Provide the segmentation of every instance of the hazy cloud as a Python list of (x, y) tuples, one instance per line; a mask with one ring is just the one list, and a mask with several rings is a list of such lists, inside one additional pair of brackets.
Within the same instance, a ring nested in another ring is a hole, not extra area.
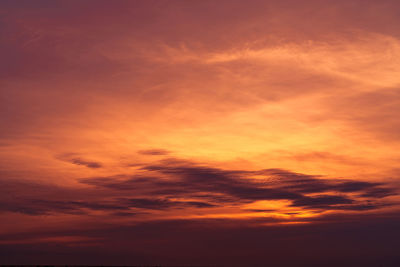
[(149, 149), (145, 150), (139, 150), (138, 153), (144, 155), (150, 155), (159, 156), (166, 155), (170, 153), (170, 151), (162, 149)]

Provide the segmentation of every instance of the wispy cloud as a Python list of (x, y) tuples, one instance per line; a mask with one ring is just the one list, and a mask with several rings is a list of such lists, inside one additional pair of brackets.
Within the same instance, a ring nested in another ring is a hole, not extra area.
[(73, 153), (66, 153), (59, 155), (55, 158), (68, 162), (69, 162), (76, 165), (81, 165), (90, 168), (95, 169), (102, 168), (103, 166), (100, 162), (87, 160), (82, 158), (77, 155)]
[(163, 149), (147, 149), (145, 150), (139, 150), (138, 153), (143, 155), (160, 156), (167, 155), (171, 152), (170, 151)]

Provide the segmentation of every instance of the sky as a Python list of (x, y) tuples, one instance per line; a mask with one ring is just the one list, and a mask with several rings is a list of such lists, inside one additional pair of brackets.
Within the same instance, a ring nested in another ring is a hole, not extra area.
[(56, 0), (0, 0), (0, 264), (161, 265), (360, 266), (400, 266), (400, 195), (400, 3), (395, 0), (282, 0), (154, 1)]

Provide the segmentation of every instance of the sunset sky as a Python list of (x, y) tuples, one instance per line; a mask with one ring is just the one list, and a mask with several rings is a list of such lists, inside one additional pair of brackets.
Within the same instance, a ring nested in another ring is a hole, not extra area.
[(400, 2), (396, 0), (282, 0), (278, 1), (192, 0), (105, 1), (0, 0), (0, 264), (214, 265), (327, 266), (400, 266), (400, 31)]

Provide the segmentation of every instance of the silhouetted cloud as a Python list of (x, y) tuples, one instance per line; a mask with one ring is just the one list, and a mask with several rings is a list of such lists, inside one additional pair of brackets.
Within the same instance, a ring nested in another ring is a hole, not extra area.
[(104, 211), (123, 210), (129, 210), (129, 205), (124, 205), (123, 203), (113, 202), (103, 202), (103, 203), (96, 201), (67, 201), (56, 200), (34, 199), (20, 199), (16, 201), (11, 200), (4, 204), (0, 206), (0, 211), (9, 211), (31, 215), (44, 215), (57, 213), (74, 214), (88, 214), (88, 210), (100, 210)]
[(322, 195), (324, 196), (310, 197), (304, 197), (294, 200), (292, 206), (298, 206), (315, 207), (319, 207), (323, 208), (333, 206), (331, 205), (344, 204), (352, 204), (354, 201), (351, 199), (342, 196), (328, 195)]
[(103, 167), (101, 163), (99, 162), (88, 160), (82, 158), (78, 156), (74, 153), (66, 153), (56, 156), (57, 159), (69, 162), (76, 165), (80, 165), (95, 169)]
[(10, 201), (0, 204), (0, 211), (7, 211), (31, 215), (45, 215), (58, 213), (73, 214), (79, 215), (88, 214), (92, 211), (99, 211), (114, 212), (111, 214), (118, 214), (118, 216), (139, 214), (136, 210), (132, 212), (131, 208), (137, 209), (160, 210), (164, 210), (172, 208), (180, 208), (187, 207), (206, 208), (215, 207), (216, 205), (204, 202), (196, 201), (172, 201), (167, 199), (155, 198), (115, 198), (100, 202), (99, 200), (85, 201), (65, 201), (36, 199), (20, 199), (16, 201)]
[[(167, 161), (159, 161), (159, 164), (145, 165), (141, 167), (141, 171), (149, 174), (138, 176), (124, 176), (89, 178), (81, 179), (81, 183), (97, 186), (119, 191), (141, 192), (152, 196), (151, 200), (147, 198), (135, 202), (139, 206), (157, 209), (162, 209), (179, 203), (168, 201), (168, 198), (187, 197), (206, 200), (206, 204), (199, 204), (198, 207), (205, 206), (209, 207), (223, 205), (233, 206), (242, 203), (249, 203), (260, 200), (288, 200), (292, 202), (292, 206), (310, 209), (333, 210), (368, 210), (383, 207), (381, 203), (376, 203), (378, 199), (396, 194), (396, 189), (382, 183), (326, 178), (319, 176), (296, 173), (281, 169), (266, 169), (257, 171), (235, 170), (227, 170), (205, 166), (185, 161)], [(264, 176), (264, 179), (252, 179), (252, 175)], [(359, 197), (368, 198), (368, 203), (361, 199)]]
[(97, 162), (84, 160), (79, 158), (73, 158), (72, 160), (71, 158), (71, 163), (78, 165), (82, 165), (87, 167), (90, 168), (101, 168), (102, 166), (101, 164)]
[[(382, 200), (397, 193), (397, 188), (389, 184), (378, 182), (355, 181), (347, 179), (338, 179), (326, 178), (321, 176), (296, 173), (281, 169), (245, 170), (232, 170), (206, 166), (187, 161), (172, 160), (164, 160), (154, 164), (143, 165), (134, 175), (118, 175), (102, 177), (83, 178), (79, 180), (81, 184), (89, 185), (91, 187), (75, 188), (15, 179), (0, 179), (0, 211), (26, 214), (34, 216), (60, 213), (81, 215), (101, 211), (111, 215), (120, 213), (120, 216), (130, 216), (144, 210), (162, 211), (187, 208), (196, 209), (227, 207), (236, 208), (239, 212), (241, 205), (264, 200), (282, 200), (289, 201), (288, 207), (298, 207), (306, 210), (322, 212), (326, 210), (347, 211), (345, 210), (360, 211), (378, 209), (392, 205), (391, 200)], [(254, 209), (254, 212), (265, 212), (269, 209)], [(257, 179), (252, 178), (257, 175)]]
[(396, 194), (393, 188), (384, 187), (383, 183), (353, 180), (325, 178), (321, 176), (301, 174), (279, 169), (267, 169), (259, 172), (259, 173), (269, 175), (279, 179), (278, 181), (279, 187), (303, 193), (319, 193), (333, 191), (343, 193), (347, 193), (358, 192), (363, 193), (363, 196), (367, 196), (369, 191), (370, 192), (369, 196), (374, 197), (372, 192), (376, 192), (376, 196), (388, 196), (392, 194)]
[(366, 191), (365, 193), (361, 194), (362, 197), (375, 198), (383, 198), (388, 196), (397, 195), (397, 192), (395, 191), (391, 188), (375, 187), (377, 188), (372, 188)]
[(136, 198), (131, 198), (133, 199), (126, 199), (126, 200), (131, 207), (148, 209), (167, 209), (173, 207), (191, 206), (199, 208), (212, 207), (216, 206), (214, 205), (203, 202), (191, 201), (187, 202), (183, 201), (172, 201), (167, 199), (141, 198), (140, 199)]

